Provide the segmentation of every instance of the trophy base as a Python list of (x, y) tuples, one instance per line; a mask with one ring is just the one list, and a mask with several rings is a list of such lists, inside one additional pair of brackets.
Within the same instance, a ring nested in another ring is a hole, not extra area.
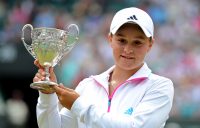
[(59, 85), (57, 83), (49, 81), (40, 81), (32, 83), (31, 83), (30, 87), (34, 89), (43, 91), (48, 93), (52, 93), (55, 92), (53, 88), (50, 86), (55, 85)]

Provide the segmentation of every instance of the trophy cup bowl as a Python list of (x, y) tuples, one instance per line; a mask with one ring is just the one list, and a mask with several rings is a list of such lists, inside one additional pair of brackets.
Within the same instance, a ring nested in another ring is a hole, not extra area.
[[(64, 56), (66, 54), (72, 49), (77, 42), (78, 40), (79, 31), (78, 26), (74, 24), (70, 24), (66, 29), (67, 30), (59, 30), (61, 29), (43, 27), (39, 28), (35, 28), (30, 24), (26, 24), (22, 29), (22, 36), (21, 38), (24, 45), (27, 50), (33, 57), (33, 58), (38, 60), (40, 65), (45, 69), (46, 76), (44, 81), (40, 81), (31, 83), (30, 86), (31, 88), (39, 90), (43, 90), (46, 92), (50, 92), (48, 93), (54, 92), (53, 88), (50, 86), (54, 85), (58, 85), (57, 83), (50, 81), (49, 76), (50, 76), (49, 72), (49, 68), (55, 66)], [(24, 31), (27, 27), (31, 29), (31, 38), (32, 42), (29, 46), (25, 41), (24, 35)]]

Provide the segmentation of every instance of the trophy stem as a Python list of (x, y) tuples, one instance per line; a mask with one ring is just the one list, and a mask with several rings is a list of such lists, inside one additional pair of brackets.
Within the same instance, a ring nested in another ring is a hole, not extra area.
[(45, 66), (45, 75), (46, 73), (45, 81), (50, 81), (50, 77), (49, 79), (50, 75), (49, 70), (49, 66)]
[(51, 64), (47, 62), (44, 63), (45, 73), (45, 81), (50, 81), (50, 72), (49, 71)]
[(40, 81), (32, 83), (30, 86), (31, 88), (39, 90), (42, 90), (46, 92), (53, 93), (55, 90), (50, 86), (55, 85), (56, 87), (57, 83), (50, 81), (50, 74), (49, 70), (51, 66), (51, 64), (47, 62), (44, 63), (45, 76), (45, 80), (44, 81)]

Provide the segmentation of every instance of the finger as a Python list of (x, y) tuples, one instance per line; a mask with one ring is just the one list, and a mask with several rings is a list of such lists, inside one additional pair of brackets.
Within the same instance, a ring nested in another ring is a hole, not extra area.
[(35, 65), (39, 68), (43, 68), (40, 64), (38, 60), (37, 59), (34, 61), (34, 65)]
[(38, 72), (38, 74), (37, 72), (33, 80), (36, 81), (40, 81), (45, 80), (45, 76), (41, 75), (42, 74)]
[(40, 79), (39, 79), (36, 75), (33, 79), (33, 82), (37, 82), (42, 80)]
[(50, 92), (41, 90), (39, 91), (45, 94), (53, 94)]
[(45, 69), (39, 69), (38, 72), (39, 73), (43, 76), (47, 75), (46, 74), (44, 70)]
[(59, 85), (60, 89), (61, 88), (68, 91), (72, 91), (72, 89), (65, 87), (61, 82)]
[(55, 91), (57, 95), (61, 95), (64, 89), (56, 85), (53, 85), (52, 87)]
[(59, 85), (59, 87), (63, 89), (71, 92), (75, 90), (65, 87), (61, 82)]
[(39, 62), (36, 58), (36, 60), (34, 60), (34, 66), (35, 64), (38, 68), (39, 66)]
[(59, 86), (60, 88), (65, 89), (65, 88), (64, 84), (60, 83)]
[(55, 92), (52, 91), (42, 90), (38, 90), (41, 92), (45, 94), (51, 94)]
[(37, 72), (35, 76), (38, 76), (36, 77), (40, 78), (42, 77), (41, 73)]
[(44, 73), (42, 73), (38, 72), (38, 74), (37, 72), (35, 76), (39, 78), (40, 79), (44, 80), (45, 78), (45, 77)]

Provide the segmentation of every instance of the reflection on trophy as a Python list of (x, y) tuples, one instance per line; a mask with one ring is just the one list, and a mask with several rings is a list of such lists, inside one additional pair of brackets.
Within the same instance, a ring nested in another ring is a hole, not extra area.
[[(73, 47), (76, 43), (78, 39), (79, 31), (78, 26), (74, 24), (70, 24), (66, 29), (66, 30), (67, 31), (53, 28), (47, 28), (43, 27), (39, 28), (33, 28), (31, 24), (26, 24), (22, 29), (22, 36), (21, 38), (24, 45), (27, 50), (33, 57), (39, 61), (40, 65), (44, 67), (45, 69), (46, 76), (45, 81), (40, 81), (32, 83), (31, 83), (30, 87), (34, 89), (40, 90), (44, 90), (48, 92), (53, 92), (53, 90), (50, 85), (57, 85), (57, 83), (53, 82), (50, 81), (49, 76), (50, 76), (49, 71), (49, 67), (54, 66), (64, 57), (64, 55), (68, 53)], [(31, 38), (32, 42), (29, 46), (25, 41), (24, 36), (24, 31), (28, 26), (31, 30)]]

